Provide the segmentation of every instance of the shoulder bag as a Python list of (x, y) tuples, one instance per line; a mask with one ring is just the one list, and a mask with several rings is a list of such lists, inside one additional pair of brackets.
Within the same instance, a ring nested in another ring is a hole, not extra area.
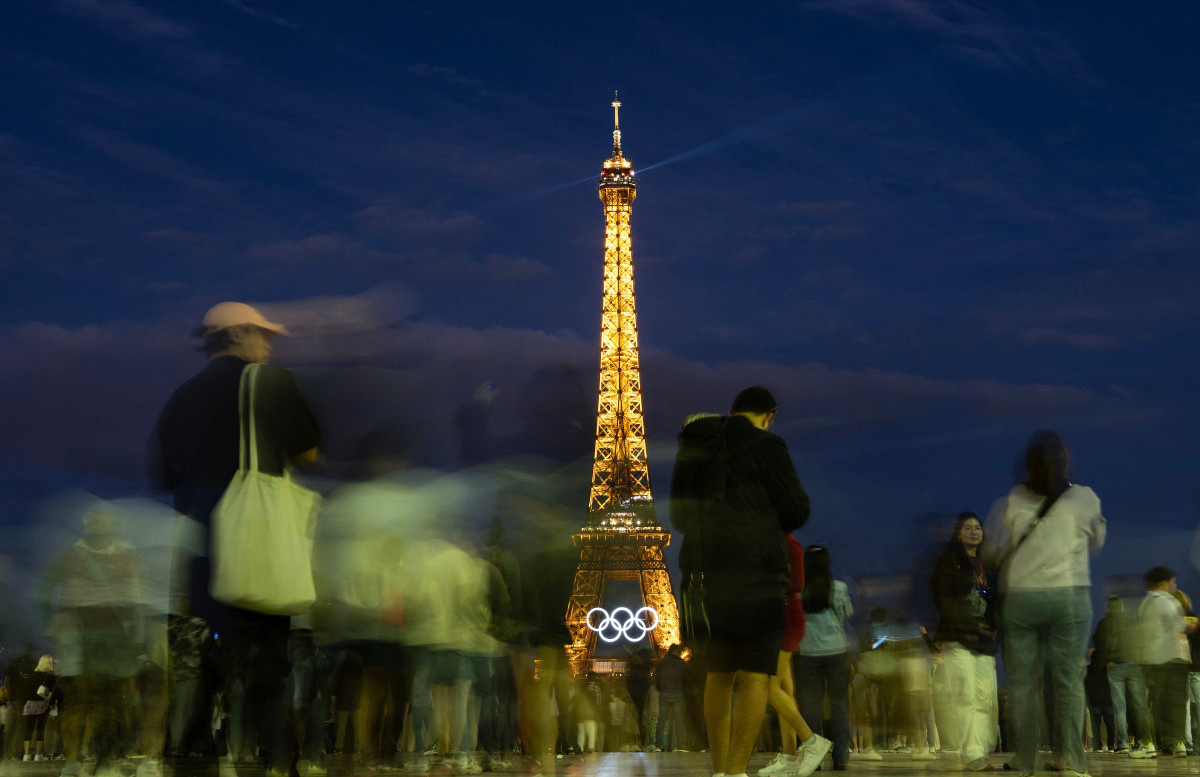
[(209, 592), (219, 601), (248, 610), (277, 615), (296, 615), (306, 612), (315, 600), (311, 560), (313, 527), (321, 499), (318, 494), (293, 482), (286, 467), (280, 477), (260, 471), (256, 431), (255, 392), (260, 364), (249, 364), (243, 369), (239, 387), (239, 468), (213, 512), (212, 529), (213, 574)]

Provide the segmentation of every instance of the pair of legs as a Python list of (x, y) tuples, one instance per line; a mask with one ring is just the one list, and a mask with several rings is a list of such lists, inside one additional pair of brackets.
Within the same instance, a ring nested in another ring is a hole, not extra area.
[(704, 697), (704, 709), (714, 773), (733, 775), (745, 774), (764, 718), (768, 696), (769, 676), (763, 672), (734, 671), (730, 672), (711, 672), (707, 674)]
[(25, 738), (23, 742), (23, 756), (30, 757), (35, 754), (39, 756), (44, 755), (45, 735), (45, 729), (49, 711), (34, 715), (24, 715), (24, 722)]
[(824, 734), (821, 714), (823, 698), (828, 695), (830, 701), (832, 730), (830, 738), (833, 743), (832, 753), (835, 767), (845, 765), (849, 758), (849, 701), (850, 661), (848, 653), (820, 656), (800, 656), (797, 681), (804, 716), (816, 734)]
[(1157, 664), (1144, 665), (1143, 671), (1148, 687), (1151, 712), (1155, 722), (1157, 743), (1160, 750), (1168, 748), (1174, 750), (1184, 745), (1185, 739), (1184, 727), (1185, 710), (1187, 703), (1187, 684), (1188, 664), (1181, 660)]
[[(1106, 746), (1110, 750), (1115, 750), (1115, 725), (1112, 705), (1107, 706), (1089, 706), (1089, 712), (1092, 728), (1092, 751), (1099, 751)], [(1102, 723), (1107, 734), (1107, 743), (1102, 737)]]
[(556, 767), (554, 749), (558, 736), (557, 717), (552, 714), (554, 695), (560, 700), (570, 699), (570, 680), (565, 654), (561, 646), (539, 645), (526, 652), (518, 652), (513, 655), (514, 674), (517, 685), (521, 739), (526, 753), (541, 762), (534, 767), (534, 774), (554, 774)]
[(795, 688), (792, 671), (792, 652), (780, 651), (778, 657), (777, 672), (769, 679), (768, 701), (779, 717), (782, 750), (785, 754), (794, 756), (797, 751), (797, 737), (802, 741), (808, 741), (814, 733), (801, 714), (796, 704)]
[(938, 693), (942, 697), (940, 707), (945, 712), (944, 720), (939, 719), (942, 744), (945, 749), (959, 752), (963, 763), (970, 763), (988, 755), (995, 749), (995, 736), (998, 720), (996, 657), (970, 651), (956, 641), (945, 644), (942, 653), (942, 682)]
[(1148, 706), (1148, 695), (1141, 666), (1131, 662), (1117, 662), (1108, 667), (1108, 680), (1113, 702), (1113, 712), (1115, 720), (1116, 750), (1123, 750), (1129, 748), (1128, 713), (1132, 713), (1139, 741), (1143, 744), (1152, 741), (1152, 730)]
[(1054, 700), (1055, 742), (1061, 744), (1064, 768), (1086, 774), (1087, 768), (1079, 727), (1084, 718), (1085, 701), (1083, 689), (1084, 659), (1092, 613), (1089, 589), (1084, 586), (1045, 589), (1015, 589), (1006, 595), (1003, 610), (1006, 664), (1011, 717), (1015, 724), (1016, 765), (1021, 772), (1034, 772), (1038, 742), (1037, 690), (1043, 676), (1042, 661), (1053, 687), (1044, 689)]
[(120, 759), (119, 727), (124, 716), (123, 704), (130, 682), (129, 678), (95, 674), (83, 674), (58, 679), (65, 692), (61, 715), (61, 727), (66, 764), (65, 773), (79, 773), (85, 734), (90, 731), (91, 751), (96, 757), (95, 774), (104, 774), (116, 769), (113, 762)]

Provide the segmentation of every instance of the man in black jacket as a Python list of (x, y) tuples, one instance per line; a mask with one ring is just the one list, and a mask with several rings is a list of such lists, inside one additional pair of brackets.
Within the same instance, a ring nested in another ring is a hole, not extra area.
[(737, 394), (728, 417), (711, 416), (690, 420), (681, 431), (671, 490), (671, 523), (685, 535), (680, 557), (688, 595), (701, 598), (711, 635), (704, 658), (707, 670), (704, 706), (714, 773), (736, 777), (745, 774), (765, 710), (769, 676), (775, 672), (784, 624), (784, 605), (787, 564), (784, 536), (804, 524), (809, 514), (809, 499), (801, 486), (783, 439), (767, 431), (776, 416), (776, 402), (768, 389), (753, 386)]

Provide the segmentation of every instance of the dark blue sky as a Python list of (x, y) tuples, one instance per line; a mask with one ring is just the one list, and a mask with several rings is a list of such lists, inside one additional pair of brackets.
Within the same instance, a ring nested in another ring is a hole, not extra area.
[(412, 428), (430, 464), (458, 466), (462, 447), (450, 418), (484, 380), (498, 388), (493, 421), (507, 449), (589, 457), (596, 367), (603, 220), (592, 177), (610, 150), (611, 90), (621, 89), (624, 149), (640, 173), (633, 237), (653, 478), (663, 502), (678, 421), (690, 411), (723, 411), (738, 387), (767, 383), (783, 400), (780, 422), (816, 508), (806, 540), (826, 539), (853, 557), (856, 571), (905, 568), (924, 514), (984, 510), (1010, 486), (1012, 462), (1034, 428), (1056, 427), (1074, 449), (1079, 479), (1100, 493), (1114, 533), (1100, 572), (1138, 571), (1158, 559), (1182, 566), (1200, 502), (1196, 478), (1200, 260), (1200, 8), (1191, 3), (986, 3), (866, 0), (739, 4), (272, 3), (249, 0), (161, 5), (131, 0), (57, 0), (0, 7), (0, 422), (0, 522), (19, 527), (39, 496), (69, 483), (114, 496), (141, 490), (141, 445), (168, 391), (201, 365), (186, 334), (210, 304), (229, 298), (261, 303), (303, 335), (279, 347), (276, 362), (295, 368), (323, 414), (331, 455), (345, 454), (375, 418)]

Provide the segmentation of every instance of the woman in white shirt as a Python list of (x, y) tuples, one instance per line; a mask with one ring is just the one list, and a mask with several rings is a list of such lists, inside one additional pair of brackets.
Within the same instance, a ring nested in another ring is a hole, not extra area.
[(1055, 686), (1044, 691), (1055, 699), (1056, 744), (1061, 742), (1064, 774), (1071, 777), (1088, 773), (1079, 730), (1084, 716), (1083, 668), (1091, 617), (1089, 555), (1103, 547), (1106, 529), (1098, 498), (1089, 487), (1070, 484), (1068, 477), (1070, 459), (1067, 447), (1057, 434), (1047, 429), (1034, 435), (1026, 449), (1023, 465), (1024, 481), (1014, 487), (990, 523), (989, 534), (998, 542), (1002, 629), (1011, 718), (1015, 722), (1016, 766), (1023, 774), (1033, 774), (1038, 740), (1038, 686), (1044, 670)]

